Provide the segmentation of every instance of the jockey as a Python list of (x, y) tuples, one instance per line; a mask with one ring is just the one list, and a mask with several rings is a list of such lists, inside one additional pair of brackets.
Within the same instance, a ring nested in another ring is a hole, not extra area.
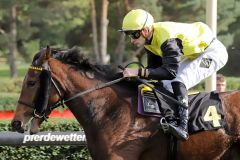
[[(177, 100), (187, 106), (188, 106), (188, 101), (187, 90), (197, 84), (202, 80), (216, 72), (226, 64), (228, 56), (225, 46), (220, 41), (216, 39), (208, 26), (202, 22), (188, 23), (164, 22), (155, 22), (151, 14), (144, 10), (140, 9), (132, 10), (123, 18), (121, 33), (123, 32), (130, 37), (131, 43), (139, 47), (144, 46), (147, 56), (147, 67), (144, 69), (140, 69), (126, 68), (123, 72), (123, 77), (131, 77), (138, 76), (142, 78), (153, 79), (158, 80), (163, 82), (163, 86), (168, 90), (173, 92)], [(188, 139), (188, 109), (179, 105), (178, 108), (178, 112), (180, 120), (178, 125), (174, 120), (169, 122), (169, 131), (178, 138), (184, 140)]]

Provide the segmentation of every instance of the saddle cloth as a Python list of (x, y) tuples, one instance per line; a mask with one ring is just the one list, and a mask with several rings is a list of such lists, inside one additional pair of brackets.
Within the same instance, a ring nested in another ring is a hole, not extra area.
[[(189, 118), (188, 129), (189, 133), (192, 133), (205, 130), (214, 130), (219, 128), (223, 128), (225, 124), (224, 117), (223, 107), (221, 101), (219, 97), (219, 93), (215, 92), (205, 93), (207, 92), (202, 92), (189, 96)], [(159, 117), (157, 118), (165, 117), (170, 115), (176, 117), (178, 117), (176, 104), (171, 100), (165, 96), (156, 92), (155, 92), (150, 89), (145, 87), (145, 89), (139, 89), (138, 96), (138, 113), (144, 116)], [(169, 92), (164, 89), (160, 89), (160, 91), (169, 96), (173, 97), (173, 94)]]

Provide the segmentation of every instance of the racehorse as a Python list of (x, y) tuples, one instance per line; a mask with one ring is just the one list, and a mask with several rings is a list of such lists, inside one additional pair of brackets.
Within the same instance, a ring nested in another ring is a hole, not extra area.
[[(22, 89), (16, 109), (15, 115), (11, 124), (13, 129), (19, 132), (24, 132), (26, 123), (33, 117), (30, 132), (34, 134), (39, 131), (40, 125), (51, 111), (50, 107), (55, 105), (63, 100), (70, 100), (65, 103), (69, 108), (83, 128), (86, 136), (88, 148), (92, 158), (96, 160), (165, 160), (169, 159), (170, 135), (165, 133), (156, 127), (159, 123), (159, 118), (145, 117), (137, 114), (137, 92), (136, 85), (124, 81), (100, 88), (95, 87), (114, 79), (114, 72), (109, 66), (94, 64), (92, 63), (76, 49), (65, 50), (65, 51), (51, 49), (48, 47), (41, 50), (36, 54), (23, 82)], [(233, 159), (240, 150), (240, 146), (239, 142), (240, 136), (240, 91), (233, 91), (219, 94), (224, 106), (224, 111), (227, 128), (221, 128), (217, 130), (198, 132), (190, 135), (188, 141), (178, 141), (177, 146), (176, 159), (183, 160), (200, 160)], [(40, 106), (38, 103), (43, 103), (47, 104), (46, 108)], [(42, 76), (43, 71), (47, 71), (49, 73)], [(48, 80), (44, 82), (43, 77), (48, 77)], [(78, 96), (74, 96), (80, 92), (82, 94)], [(47, 92), (42, 91), (44, 87)]]

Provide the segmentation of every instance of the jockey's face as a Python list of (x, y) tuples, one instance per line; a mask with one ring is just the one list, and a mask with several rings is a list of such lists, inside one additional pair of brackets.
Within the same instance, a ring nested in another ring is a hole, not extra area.
[(142, 46), (143, 44), (144, 46), (145, 40), (142, 34), (142, 32), (144, 30), (136, 30), (134, 31), (126, 31), (125, 33), (130, 39), (131, 43), (138, 47)]
[(144, 45), (146, 40), (145, 39), (142, 35), (137, 39), (131, 38), (129, 39), (131, 39), (131, 43), (136, 46), (139, 47)]
[(151, 27), (147, 27), (143, 28), (140, 32), (140, 34), (139, 38), (136, 38), (136, 35), (135, 38), (130, 36), (131, 40), (131, 43), (134, 45), (138, 47), (143, 46), (146, 42), (147, 39), (150, 40), (152, 36), (153, 32), (153, 28)]

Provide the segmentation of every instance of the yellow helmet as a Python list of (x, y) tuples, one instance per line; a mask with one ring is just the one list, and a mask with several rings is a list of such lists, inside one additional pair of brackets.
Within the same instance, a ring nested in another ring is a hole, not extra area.
[(141, 9), (134, 9), (136, 10), (132, 10), (128, 13), (126, 15), (123, 20), (122, 27), (122, 29), (118, 31), (126, 32), (127, 31), (141, 30), (145, 27), (150, 26), (154, 23), (154, 20), (152, 15), (146, 11)]

